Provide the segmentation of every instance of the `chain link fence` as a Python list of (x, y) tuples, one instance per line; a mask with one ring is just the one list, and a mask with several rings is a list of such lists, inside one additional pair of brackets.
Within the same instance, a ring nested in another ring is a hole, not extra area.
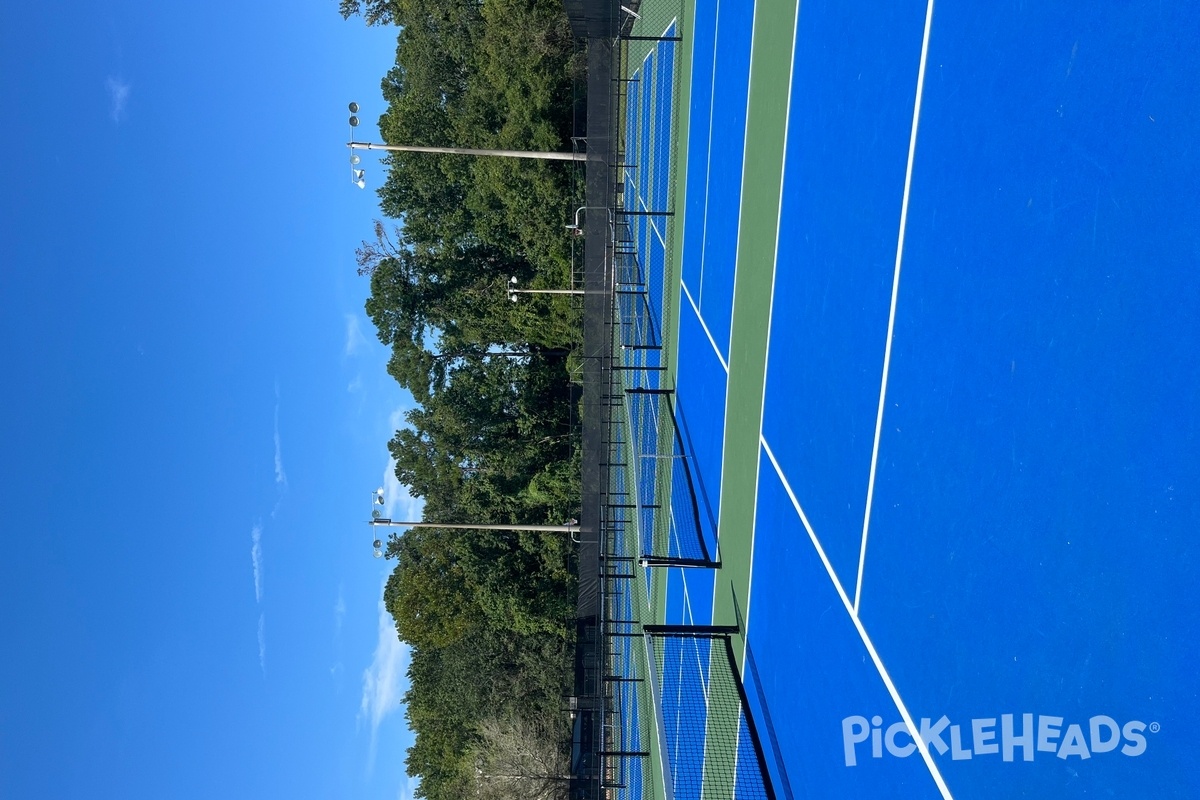
[[(669, 568), (717, 568), (715, 531), (711, 547), (701, 526), (694, 464), (676, 420), (672, 379), (679, 277), (676, 210), (680, 168), (678, 127), (684, 101), (680, 91), (689, 5), (680, 0), (624, 1), (605, 6), (603, 27), (620, 35), (591, 46), (612, 56), (600, 66), (610, 92), (600, 104), (606, 119), (594, 118), (589, 98), (587, 244), (590, 254), (602, 229), (604, 262), (589, 261), (589, 269), (602, 269), (607, 305), (603, 310), (608, 346), (588, 353), (595, 363), (592, 409), (603, 430), (598, 477), (596, 617), (580, 623), (582, 656), (577, 659), (577, 706), (581, 709), (573, 753), (572, 800), (774, 799), (731, 641), (732, 629), (661, 626)], [(608, 198), (592, 193), (604, 169)], [(589, 272), (584, 283), (594, 292), (598, 273)], [(589, 76), (589, 93), (604, 89)]]

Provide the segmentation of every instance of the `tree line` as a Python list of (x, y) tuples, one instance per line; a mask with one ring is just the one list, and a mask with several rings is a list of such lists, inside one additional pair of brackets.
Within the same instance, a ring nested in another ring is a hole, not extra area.
[[(388, 444), (399, 480), (423, 503), (428, 522), (558, 523), (577, 515), (580, 498), (578, 346), (581, 340), (581, 312), (568, 296), (523, 295), (512, 303), (505, 288), (511, 276), (527, 287), (565, 288), (572, 282), (572, 245), (563, 226), (582, 202), (582, 177), (570, 163), (395, 152), (384, 157), (388, 178), (378, 191), (382, 213), (395, 223), (378, 222), (357, 252), (359, 272), (371, 281), (366, 310), (391, 355), (386, 369), (418, 403)], [(566, 534), (459, 531), (424, 527), (389, 537), (385, 554), (396, 562), (383, 597), (401, 638), (412, 646), (406, 713), (416, 737), (405, 762), (424, 798), (565, 797), (568, 730), (562, 699), (570, 688), (576, 551)], [(398, 28), (396, 63), (381, 80), (386, 109), (378, 122), (389, 143), (537, 150), (569, 150), (576, 106), (581, 102), (584, 53), (576, 49), (560, 0), (339, 0), (342, 16)]]

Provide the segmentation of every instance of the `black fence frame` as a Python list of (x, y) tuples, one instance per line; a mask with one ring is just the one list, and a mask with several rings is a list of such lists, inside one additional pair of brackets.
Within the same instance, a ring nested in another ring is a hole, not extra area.
[[(687, 635), (721, 639), (766, 785), (771, 784), (730, 640), (736, 629), (710, 626), (679, 633), (678, 626), (644, 625), (629, 612), (647, 590), (644, 568), (669, 566), (718, 567), (701, 535), (702, 558), (676, 559), (630, 550), (630, 538), (639, 508), (661, 509), (667, 499), (639, 506), (628, 460), (631, 454), (624, 406), (631, 391), (665, 391), (658, 378), (665, 372), (659, 320), (649, 319), (650, 336), (643, 340), (624, 337), (618, 304), (626, 297), (642, 303), (649, 314), (644, 265), (626, 261), (638, 257), (629, 237), (630, 221), (639, 217), (671, 217), (672, 209), (624, 209), (621, 170), (627, 167), (619, 125), (626, 81), (620, 75), (624, 50), (630, 42), (679, 41), (680, 37), (647, 37), (630, 35), (641, 0), (565, 0), (575, 35), (586, 38), (588, 69), (584, 277), (582, 500), (580, 530), (574, 697), (570, 699), (573, 721), (570, 800), (614, 800), (640, 769), (644, 788), (653, 780), (652, 755), (641, 728), (631, 734), (621, 721), (631, 696), (642, 716), (653, 707), (646, 674), (628, 674), (640, 648), (644, 660), (640, 669), (653, 671), (646, 636)], [(691, 465), (685, 467), (686, 483), (698, 532), (699, 514)], [(686, 456), (672, 401), (668, 399), (675, 450)], [(634, 273), (619, 275), (622, 258)], [(645, 386), (630, 386), (630, 377)]]

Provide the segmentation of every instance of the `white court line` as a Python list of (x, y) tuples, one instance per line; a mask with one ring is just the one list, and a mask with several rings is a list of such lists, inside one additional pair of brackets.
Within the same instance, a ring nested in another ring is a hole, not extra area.
[[(662, 245), (665, 251), (667, 246), (663, 235), (658, 227), (655, 216), (647, 216), (646, 218), (648, 227), (653, 231), (656, 237)], [(651, 210), (644, 197), (639, 192), (638, 199), (643, 210), (647, 211)]]
[(710, 90), (709, 127), (707, 145), (704, 202), (704, 209), (701, 217), (700, 254), (699, 301), (697, 307), (702, 303), (706, 250), (709, 190), (711, 173), (712, 139), (713, 123), (715, 108), (715, 80), (717, 69), (717, 52), (720, 33), (719, 28), (720, 0), (717, 0), (715, 12), (716, 20), (714, 27), (713, 53), (712, 58), (713, 63)]
[[(666, 160), (667, 164), (665, 179), (667, 185), (664, 194), (669, 207), (673, 185), (669, 178), (672, 166), (671, 153), (675, 133), (674, 126), (675, 116), (672, 112), (677, 101), (675, 75), (679, 67), (678, 56), (674, 48), (676, 43), (672, 42), (671, 74), (666, 76), (666, 88), (656, 86), (656, 90), (661, 88), (664, 98), (669, 87), (670, 93), (670, 102), (665, 104), (667, 136)], [(664, 263), (667, 257), (667, 246), (653, 216), (648, 219), (664, 249)], [(676, 27), (676, 34), (678, 34), (678, 17), (674, 17), (659, 36), (666, 38), (672, 27)], [(658, 57), (661, 64), (661, 53), (663, 42), (654, 44), (653, 51)], [(658, 127), (663, 120), (657, 115), (654, 119), (655, 139), (658, 139)], [(656, 142), (651, 140), (651, 151), (654, 152)]]
[(695, 625), (695, 618), (690, 599), (685, 571), (682, 567), (678, 567), (683, 589), (686, 620), (686, 624)]
[[(772, 264), (772, 276), (768, 308), (767, 335), (765, 345), (763, 373), (763, 393), (760, 406), (759, 440), (763, 441), (763, 422), (765, 418), (766, 388), (769, 369), (776, 278), (779, 254), (779, 232), (782, 226), (783, 197), (788, 163), (787, 157), (794, 69), (794, 61), (798, 37), (798, 22), (802, 0), (797, 0), (793, 28), (793, 39), (789, 59), (789, 74), (780, 181), (775, 245)], [(754, 568), (754, 545), (756, 538), (756, 529), (759, 493), (758, 488), (761, 476), (761, 458), (756, 463), (755, 491), (751, 526), (750, 567), (745, 602), (742, 664), (746, 664), (749, 636), (749, 628)]]
[(856, 612), (829, 559), (819, 541), (811, 524), (793, 492), (765, 438), (760, 438), (761, 447), (768, 457), (816, 551), (838, 595), (874, 665), (903, 720), (911, 737), (927, 766), (943, 798), (953, 800), (948, 788), (921, 735), (872, 642)]
[[(672, 763), (676, 764), (680, 763), (679, 748), (686, 737), (680, 734), (683, 717), (681, 712), (683, 708), (682, 697), (685, 654), (681, 648), (679, 656), (679, 666), (676, 679), (677, 689), (676, 687), (675, 742)], [(672, 770), (672, 795), (678, 787), (678, 774)], [(666, 661), (666, 654), (664, 649), (664, 666)]]
[(934, 4), (934, 0), (928, 0), (911, 127), (895, 261), (883, 365), (861, 539), (853, 608), (856, 615), (859, 609), (878, 458), (890, 365), (895, 320), (911, 184), (931, 27)]
[[(697, 624), (691, 604), (687, 581), (687, 570), (683, 568), (678, 568), (683, 588), (684, 597), (687, 621), (686, 624), (693, 625)], [(700, 658), (697, 645), (695, 650), (698, 672), (701, 675), (705, 675), (704, 666)], [(704, 688), (704, 696), (707, 710), (709, 704), (709, 688), (706, 682)]]
[[(792, 51), (787, 60), (787, 107), (784, 113), (784, 154), (779, 172), (779, 208), (775, 212), (775, 249), (770, 262), (770, 298), (767, 303), (767, 340), (762, 359), (762, 406), (758, 411), (758, 440), (762, 441), (762, 421), (767, 415), (767, 375), (770, 370), (770, 329), (775, 317), (775, 276), (779, 269), (779, 231), (784, 225), (784, 183), (787, 178), (787, 139), (792, 127), (792, 81), (796, 75), (796, 41), (800, 28), (800, 0), (796, 0), (796, 16), (792, 20)], [(754, 542), (757, 532), (758, 510), (758, 476), (755, 474), (754, 515), (750, 523), (750, 578), (746, 585), (745, 636), (742, 643), (742, 663), (745, 663), (745, 651), (750, 647), (750, 601), (754, 595)], [(760, 470), (760, 465), (756, 465), (755, 470)]]
[[(733, 332), (734, 318), (736, 314), (736, 299), (737, 289), (736, 278), (738, 267), (738, 246), (740, 242), (741, 214), (741, 206), (746, 196), (746, 180), (745, 169), (748, 146), (750, 88), (753, 84), (754, 77), (753, 58), (755, 35), (757, 29), (758, 13), (753, 13), (752, 18), (746, 87), (746, 119), (743, 136), (742, 158), (740, 168), (741, 182), (739, 198), (738, 223), (733, 244), (734, 261), (732, 275), (732, 287), (730, 297), (730, 320), (727, 340), (732, 354)], [(728, 424), (730, 381), (726, 380), (726, 388), (723, 409), (721, 471), (717, 491), (722, 492), (725, 485), (724, 479), (727, 460), (724, 445)], [(718, 500), (717, 544), (720, 549), (721, 515)], [(716, 602), (717, 594), (714, 590), (713, 603), (713, 617), (716, 618)], [(715, 350), (715, 342), (705, 325), (705, 330)], [(725, 360), (720, 359), (728, 375), (728, 366)], [(698, 307), (696, 312), (699, 318)], [(711, 139), (709, 146), (711, 152)]]
[[(634, 74), (640, 73), (644, 76), (647, 92), (643, 93), (639, 85), (638, 95), (639, 101), (638, 137), (640, 146), (642, 138), (650, 136), (650, 130), (641, 130), (641, 104), (648, 101), (653, 112), (658, 88), (657, 71), (652, 72), (646, 69), (646, 62), (653, 56), (659, 56), (660, 47), (656, 43), (643, 58), (642, 66)], [(632, 173), (627, 166), (622, 169), (628, 181), (633, 184), (636, 199), (644, 212), (651, 210), (639, 190), (639, 184), (631, 177)], [(646, 217), (647, 225), (655, 234), (665, 251), (667, 247), (664, 236), (659, 230), (654, 217)], [(676, 16), (661, 33), (665, 36), (671, 27), (679, 24)], [(654, 114), (650, 113), (650, 126), (656, 129), (659, 121)], [(676, 99), (674, 95), (674, 74), (668, 77), (672, 87), (672, 106)], [(654, 140), (652, 137), (649, 141), (649, 152), (654, 153)], [(673, 126), (668, 124), (669, 134), (674, 134)], [(641, 150), (639, 145), (638, 154), (640, 160)], [(678, 66), (673, 63), (673, 70)]]
[[(644, 57), (640, 71), (646, 76), (646, 87), (649, 91), (644, 94), (639, 90), (639, 98), (649, 102), (652, 113), (650, 115), (650, 127), (656, 131), (659, 120), (654, 115), (658, 88), (658, 78), (657, 69), (652, 72), (645, 67), (651, 56), (659, 57), (659, 47), (656, 43)], [(639, 190), (639, 185), (629, 177), (630, 173), (629, 169), (625, 167), (624, 172), (635, 188), (635, 195), (643, 210), (647, 211), (651, 210)], [(646, 217), (648, 226), (653, 231), (665, 250), (666, 246), (665, 240), (653, 217)], [(641, 130), (639, 125), (639, 140), (650, 136), (651, 130)], [(650, 137), (649, 142), (649, 154), (654, 155), (654, 138)], [(678, 22), (675, 17), (663, 32), (664, 37), (671, 26)], [(673, 85), (673, 75), (669, 77)], [(641, 153), (641, 148), (639, 147), (639, 160)]]
[(722, 355), (701, 313), (686, 284), (681, 280), (680, 285), (705, 333), (718, 359), (727, 375), (729, 371), (728, 363)]
[[(651, 129), (655, 127), (657, 121), (654, 114), (655, 96), (657, 89), (658, 78), (657, 71), (652, 71), (646, 68), (646, 64), (652, 57), (658, 55), (659, 49), (657, 43), (653, 48), (649, 49), (643, 59), (641, 71), (645, 79), (645, 86), (647, 90), (644, 94), (639, 90), (640, 99), (647, 102), (651, 110), (648, 129), (642, 131), (639, 123), (639, 140), (649, 138), (648, 152), (652, 154), (654, 150), (654, 140), (650, 138)], [(658, 230), (653, 217), (646, 217), (648, 227), (653, 230), (665, 250), (666, 245), (663, 237)], [(640, 192), (640, 188), (637, 182), (630, 179), (634, 186), (637, 199), (643, 210), (650, 210)], [(630, 174), (628, 168), (625, 168), (626, 176)], [(641, 147), (639, 146), (639, 160), (641, 155)]]
[[(640, 191), (639, 184), (632, 178), (629, 169), (625, 168), (626, 179), (633, 185), (635, 196), (642, 210), (649, 211), (650, 209)], [(665, 250), (666, 246), (665, 240), (655, 224), (653, 217), (646, 217), (648, 227), (653, 231)], [(648, 271), (648, 262), (645, 266)]]

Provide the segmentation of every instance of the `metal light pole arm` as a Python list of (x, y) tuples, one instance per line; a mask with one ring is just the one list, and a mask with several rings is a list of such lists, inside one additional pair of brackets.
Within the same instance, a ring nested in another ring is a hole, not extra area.
[(545, 160), (574, 161), (587, 161), (587, 153), (539, 151), (525, 151), (447, 147), (395, 145), (351, 141), (346, 144), (352, 149), (379, 150), (395, 152), (409, 152), (507, 157), (512, 158), (527, 158)]
[(547, 525), (468, 524), (451, 524), (424, 522), (396, 521), (385, 518), (369, 520), (372, 526), (415, 528), (429, 528), (452, 529), (539, 532), (556, 532), (573, 533), (579, 531), (579, 524)]

